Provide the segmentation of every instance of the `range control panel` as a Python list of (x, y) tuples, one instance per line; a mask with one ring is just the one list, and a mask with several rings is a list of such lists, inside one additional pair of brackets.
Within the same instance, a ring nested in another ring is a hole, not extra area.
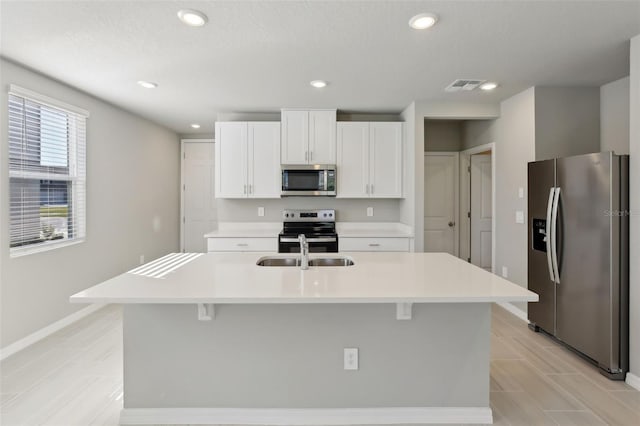
[(322, 210), (283, 210), (283, 218), (285, 222), (335, 222), (335, 218), (336, 214), (334, 209), (326, 209)]

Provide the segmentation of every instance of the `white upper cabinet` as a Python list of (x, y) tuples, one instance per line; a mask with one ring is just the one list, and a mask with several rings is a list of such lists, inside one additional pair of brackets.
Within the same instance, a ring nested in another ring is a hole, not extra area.
[(396, 122), (339, 122), (337, 126), (337, 197), (344, 198), (402, 198), (402, 123)]
[(243, 122), (221, 122), (216, 124), (215, 129), (215, 194), (216, 198), (241, 198), (246, 197), (247, 159), (247, 123)]
[(248, 122), (248, 161), (247, 165), (248, 175), (248, 196), (255, 198), (280, 198), (281, 188), (280, 147), (280, 123), (276, 122)]
[(347, 198), (364, 198), (369, 197), (368, 191), (369, 179), (369, 123), (365, 122), (340, 122), (337, 126), (337, 196)]
[(281, 145), (281, 164), (335, 164), (336, 160), (336, 110), (305, 110), (283, 109), (281, 115), (282, 136)]
[(215, 148), (216, 198), (280, 198), (280, 122), (217, 122), (215, 133)]
[(372, 122), (369, 129), (370, 139), (370, 186), (369, 188), (371, 196), (377, 198), (397, 198), (402, 197), (402, 123), (392, 122)]

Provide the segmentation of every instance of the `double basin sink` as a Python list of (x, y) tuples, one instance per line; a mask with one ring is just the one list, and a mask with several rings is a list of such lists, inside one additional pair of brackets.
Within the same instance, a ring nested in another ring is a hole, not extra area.
[[(263, 257), (259, 259), (256, 264), (259, 266), (284, 267), (300, 267), (301, 263), (301, 259), (298, 255), (297, 257)], [(318, 267), (322, 266), (337, 267), (351, 266), (355, 264), (352, 259), (347, 257), (337, 256), (339, 257), (313, 258), (309, 258), (309, 267)]]

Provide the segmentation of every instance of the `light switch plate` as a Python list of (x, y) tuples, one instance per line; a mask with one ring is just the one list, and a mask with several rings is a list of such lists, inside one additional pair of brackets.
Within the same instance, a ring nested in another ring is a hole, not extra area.
[(367, 216), (369, 217), (373, 217), (374, 215), (373, 207), (368, 207), (367, 210)]
[(524, 224), (524, 212), (522, 211), (516, 211), (515, 215), (515, 219), (516, 223), (520, 224)]
[(504, 278), (508, 278), (508, 270), (507, 266), (502, 266), (502, 275)]
[(265, 211), (264, 207), (258, 207), (258, 216), (260, 217), (264, 217)]
[(344, 370), (358, 370), (358, 348), (344, 348)]
[(524, 197), (524, 188), (520, 187), (518, 190), (518, 197), (521, 199), (525, 198)]

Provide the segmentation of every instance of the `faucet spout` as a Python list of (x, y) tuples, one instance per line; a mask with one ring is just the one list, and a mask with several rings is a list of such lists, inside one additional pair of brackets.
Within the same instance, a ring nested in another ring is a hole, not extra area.
[(300, 266), (302, 270), (307, 270), (309, 267), (309, 255), (308, 257), (309, 250), (308, 243), (304, 234), (299, 234), (298, 238), (300, 243), (300, 247), (301, 259)]

